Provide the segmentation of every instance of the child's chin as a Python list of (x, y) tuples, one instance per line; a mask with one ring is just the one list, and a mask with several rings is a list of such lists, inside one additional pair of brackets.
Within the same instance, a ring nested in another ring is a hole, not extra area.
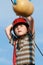
[(23, 34), (18, 35), (21, 36), (23, 36)]
[(20, 34), (17, 36), (22, 36), (26, 34)]

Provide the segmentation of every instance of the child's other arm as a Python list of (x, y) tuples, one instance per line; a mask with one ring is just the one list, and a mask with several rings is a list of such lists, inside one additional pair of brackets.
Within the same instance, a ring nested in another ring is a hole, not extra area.
[(16, 37), (11, 33), (13, 26), (13, 24), (11, 24), (5, 28), (5, 32), (9, 40), (9, 44), (10, 43), (14, 46), (15, 45)]
[(30, 29), (33, 35), (35, 33), (34, 24), (34, 19), (30, 16), (29, 15), (28, 19), (30, 23)]
[(9, 40), (11, 39), (11, 31), (13, 27), (13, 25), (11, 23), (9, 26), (5, 28), (5, 32)]

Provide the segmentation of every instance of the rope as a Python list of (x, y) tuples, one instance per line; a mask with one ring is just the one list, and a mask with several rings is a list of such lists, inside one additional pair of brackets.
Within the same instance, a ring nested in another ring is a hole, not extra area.
[(17, 1), (16, 3), (16, 0), (12, 1), (14, 0), (11, 0), (12, 4), (16, 5)]
[(43, 56), (43, 54), (39, 48), (35, 42), (35, 44), (36, 46), (42, 56)]
[[(36, 43), (35, 44), (35, 45), (39, 51), (42, 56), (43, 56), (43, 54)], [(29, 36), (30, 34), (30, 42), (32, 40), (32, 36), (33, 36), (31, 32), (30, 32)]]

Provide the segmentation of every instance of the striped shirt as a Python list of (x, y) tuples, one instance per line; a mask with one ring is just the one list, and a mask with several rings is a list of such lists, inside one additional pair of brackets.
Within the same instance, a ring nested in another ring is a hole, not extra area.
[[(23, 36), (25, 37), (20, 38), (16, 44), (16, 62), (17, 60), (16, 65), (18, 65), (29, 64), (33, 63), (31, 64), (35, 64), (35, 58), (34, 60), (35, 56), (35, 44), (34, 39), (30, 41), (29, 40), (29, 36), (27, 35)], [(17, 45), (19, 45), (19, 49), (18, 50)]]

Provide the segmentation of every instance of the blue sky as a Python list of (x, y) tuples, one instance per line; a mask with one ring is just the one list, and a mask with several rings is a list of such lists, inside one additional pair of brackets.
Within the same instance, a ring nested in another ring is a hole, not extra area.
[[(9, 44), (9, 42), (7, 36), (5, 35), (5, 31), (4, 31), (6, 27), (7, 26), (12, 23), (15, 18), (17, 18), (17, 16), (14, 12), (12, 8), (12, 4), (10, 0), (3, 0), (5, 1), (1, 0), (0, 1), (0, 65), (12, 65), (12, 60), (13, 50), (13, 46)], [(34, 5), (34, 13), (32, 15), (33, 19), (34, 17), (35, 27), (35, 40), (37, 44), (43, 53), (43, 0), (31, 0), (31, 1)], [(38, 65), (42, 65), (43, 63), (43, 58), (37, 49), (36, 47), (35, 52), (35, 64)]]

